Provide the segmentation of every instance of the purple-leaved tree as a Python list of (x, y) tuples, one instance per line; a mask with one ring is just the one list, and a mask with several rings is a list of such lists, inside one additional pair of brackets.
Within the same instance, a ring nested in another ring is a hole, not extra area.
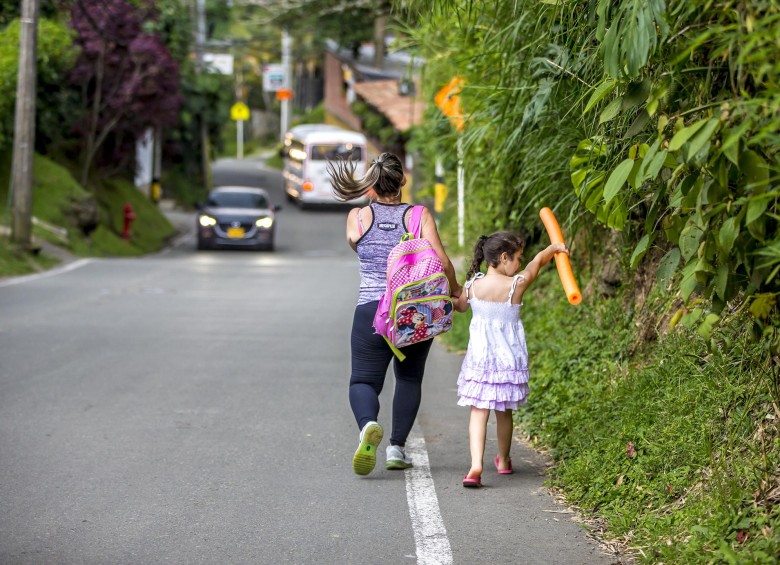
[(180, 104), (178, 64), (158, 36), (145, 32), (143, 24), (156, 16), (153, 0), (145, 0), (136, 6), (125, 0), (102, 0), (98, 2), (77, 0), (72, 4), (71, 24), (76, 33), (75, 43), (82, 49), (69, 79), (80, 88), (85, 114), (76, 119), (75, 129), (83, 138), (81, 183), (86, 185), (91, 170), (98, 156), (104, 161), (111, 161), (114, 166), (127, 166), (134, 154), (134, 143), (149, 127), (164, 127), (174, 125), (177, 121)]

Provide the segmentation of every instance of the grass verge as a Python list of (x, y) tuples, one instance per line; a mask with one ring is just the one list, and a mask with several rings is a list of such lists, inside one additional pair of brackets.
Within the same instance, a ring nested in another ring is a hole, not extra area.
[[(32, 213), (35, 219), (44, 221), (50, 228), (33, 225), (33, 236), (66, 249), (74, 255), (87, 256), (135, 256), (159, 250), (175, 232), (174, 228), (160, 210), (130, 182), (120, 179), (101, 180), (94, 185), (94, 194), (81, 186), (64, 167), (41, 155), (34, 155)], [(14, 250), (4, 237), (0, 254), (0, 276), (19, 275), (38, 271), (56, 264), (57, 260), (42, 254), (33, 255)], [(88, 237), (79, 229), (75, 217), (75, 205), (93, 199), (97, 202), (99, 222), (97, 227)], [(0, 160), (0, 224), (8, 225), (10, 220), (9, 199), (10, 155)], [(129, 240), (121, 239), (124, 203), (130, 203), (136, 215)], [(67, 235), (58, 235), (53, 230)]]

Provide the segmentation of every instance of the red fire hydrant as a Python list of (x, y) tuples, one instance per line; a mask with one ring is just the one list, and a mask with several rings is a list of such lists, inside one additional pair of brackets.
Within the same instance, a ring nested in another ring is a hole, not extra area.
[(124, 211), (123, 216), (124, 220), (123, 225), (123, 229), (121, 237), (126, 240), (130, 240), (131, 230), (131, 225), (133, 221), (136, 217), (136, 215), (130, 203), (126, 203), (123, 209)]

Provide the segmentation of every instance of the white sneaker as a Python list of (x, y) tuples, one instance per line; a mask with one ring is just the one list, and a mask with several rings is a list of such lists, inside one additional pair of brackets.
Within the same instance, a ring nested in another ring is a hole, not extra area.
[(354, 472), (359, 475), (368, 475), (373, 469), (376, 462), (376, 449), (383, 437), (383, 429), (377, 422), (368, 422), (361, 431), (359, 445), (353, 457), (352, 463)]
[(395, 445), (389, 445), (386, 449), (386, 469), (391, 470), (401, 470), (409, 468), (413, 466), (411, 458), (407, 456), (403, 448)]

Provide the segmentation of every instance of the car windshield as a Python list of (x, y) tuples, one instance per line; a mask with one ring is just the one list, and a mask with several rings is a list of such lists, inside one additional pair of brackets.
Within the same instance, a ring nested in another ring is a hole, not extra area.
[(325, 160), (350, 159), (353, 161), (358, 161), (362, 160), (362, 148), (353, 146), (352, 144), (330, 145), (311, 145), (311, 156), (312, 160)]
[(261, 194), (248, 192), (217, 192), (209, 195), (208, 201), (208, 205), (212, 207), (235, 208), (268, 208), (268, 202), (265, 196)]

